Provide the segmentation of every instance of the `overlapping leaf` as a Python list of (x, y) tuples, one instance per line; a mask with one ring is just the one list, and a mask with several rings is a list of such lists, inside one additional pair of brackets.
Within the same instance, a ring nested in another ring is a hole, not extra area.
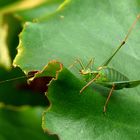
[(126, 140), (139, 139), (140, 135), (139, 118), (140, 118), (139, 107), (140, 103), (138, 99), (139, 99), (139, 94), (135, 91), (134, 95), (134, 90), (130, 90), (129, 95), (127, 95), (127, 89), (122, 92), (115, 92), (113, 96), (110, 101), (106, 114), (103, 114), (103, 108), (106, 98), (106, 96), (109, 91), (104, 89), (104, 90), (96, 86), (89, 88), (83, 94), (79, 94), (79, 91), (84, 84), (78, 79), (70, 73), (67, 69), (63, 69), (63, 71), (58, 75), (58, 80), (52, 82), (51, 86), (49, 88), (49, 93), (47, 94), (51, 103), (51, 107), (44, 113), (43, 118), (43, 126), (44, 130), (50, 133), (57, 134), (63, 140), (72, 140), (70, 139), (76, 140), (80, 139), (81, 140), (87, 140), (98, 139), (96, 140), (109, 139), (119, 140), (123, 139)]
[[(23, 139), (27, 138), (32, 139), (56, 139), (51, 136), (44, 134), (41, 128), (41, 114), (42, 108), (38, 109), (37, 106), (47, 106), (48, 103), (42, 92), (40, 93), (35, 91), (38, 90), (40, 82), (36, 80), (35, 84), (29, 87), (25, 81), (26, 77), (23, 79), (19, 79), (14, 81), (14, 79), (7, 84), (7, 79), (10, 79), (22, 76), (23, 74), (19, 69), (15, 69), (10, 71), (6, 71), (3, 67), (0, 67), (0, 108), (1, 106), (4, 109), (0, 109), (0, 139)], [(21, 22), (15, 18), (15, 13), (19, 10), (23, 10), (32, 8), (34, 14), (30, 14), (30, 20), (33, 20), (34, 18), (38, 18), (38, 14), (39, 16), (42, 11), (44, 6), (44, 15), (50, 14), (55, 11), (55, 7), (56, 9), (58, 4), (54, 2), (55, 6), (53, 6), (53, 2), (50, 6), (50, 10), (46, 3), (50, 3), (52, 2), (45, 2), (44, 0), (35, 0), (37, 1), (31, 0), (14, 2), (9, 0), (4, 2), (5, 1), (0, 2), (1, 9), (0, 10), (0, 44), (0, 64), (8, 68), (9, 68), (11, 62), (11, 58), (15, 57), (15, 49), (17, 45), (18, 41), (18, 35), (21, 28)], [(25, 110), (24, 112), (22, 109), (23, 106), (33, 106), (29, 109), (24, 108)], [(40, 7), (36, 5), (44, 2), (45, 4)], [(28, 20), (23, 18), (22, 22)], [(5, 82), (1, 82), (1, 81), (6, 80)], [(35, 4), (37, 7), (34, 8)], [(11, 109), (6, 109), (7, 107)], [(18, 108), (18, 111), (15, 110)], [(45, 12), (48, 11), (48, 13)], [(42, 15), (43, 17), (43, 12)]]
[(2, 5), (4, 6), (0, 8), (0, 44), (1, 42), (0, 49), (0, 65), (2, 65), (6, 67), (6, 68), (10, 68), (11, 64), (11, 58), (13, 61), (13, 57), (15, 57), (15, 52), (16, 52), (15, 48), (17, 47), (18, 41), (18, 35), (21, 29), (21, 26), (22, 22), (37, 20), (39, 18), (44, 16), (48, 16), (55, 12), (62, 0), (53, 0), (49, 1), (43, 0), (35, 0), (37, 1), (31, 0), (19, 0), (21, 1), (17, 1), (11, 2), (13, 1), (0, 2), (1, 6)]
[[(140, 129), (139, 124), (140, 112), (138, 108), (140, 102), (139, 87), (134, 89), (118, 91), (112, 97), (107, 111), (107, 115), (102, 115), (102, 108), (107, 97), (101, 95), (110, 92), (103, 88), (95, 86), (94, 88), (89, 88), (83, 95), (79, 95), (79, 90), (85, 84), (78, 78), (78, 71), (73, 68), (69, 70), (67, 70), (70, 65), (74, 62), (75, 58), (82, 58), (84, 63), (86, 64), (90, 58), (95, 57), (95, 67), (103, 62), (110, 54), (123, 38), (127, 32), (128, 29), (140, 11), (139, 2), (136, 0), (133, 1), (129, 0), (119, 1), (100, 0), (102, 1), (94, 0), (88, 0), (84, 1), (76, 0), (66, 0), (61, 5), (56, 13), (52, 16), (45, 16), (39, 19), (41, 21), (34, 23), (30, 22), (26, 23), (20, 37), (20, 43), (18, 49), (18, 54), (13, 64), (20, 66), (26, 73), (32, 70), (40, 70), (51, 60), (56, 60), (64, 64), (64, 65), (67, 69), (61, 71), (58, 80), (52, 82), (50, 86), (48, 95), (51, 103), (49, 110), (44, 114), (43, 127), (46, 130), (56, 134), (62, 139), (67, 140), (72, 138), (76, 140), (79, 139), (83, 140), (102, 139), (139, 139), (139, 135)], [(111, 63), (112, 66), (132, 79), (140, 79), (139, 74), (140, 61), (139, 48), (139, 41), (140, 31), (139, 33), (140, 24), (138, 23), (136, 27), (124, 48), (119, 52)]]

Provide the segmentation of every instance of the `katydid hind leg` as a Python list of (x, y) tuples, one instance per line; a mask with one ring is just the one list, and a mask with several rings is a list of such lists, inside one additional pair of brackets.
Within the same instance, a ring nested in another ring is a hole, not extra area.
[(104, 106), (103, 112), (105, 113), (106, 111), (107, 106), (111, 96), (115, 88), (115, 87), (114, 83), (109, 93), (105, 103)]
[(115, 55), (126, 42), (128, 39), (128, 38), (130, 35), (137, 22), (140, 18), (140, 14), (139, 14), (129, 29), (127, 34), (126, 35), (124, 39), (114, 52), (101, 66), (99, 67), (107, 66), (112, 59)]

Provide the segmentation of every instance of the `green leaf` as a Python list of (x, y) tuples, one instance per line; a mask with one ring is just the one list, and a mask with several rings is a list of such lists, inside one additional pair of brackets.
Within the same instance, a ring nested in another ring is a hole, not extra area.
[[(20, 66), (23, 70), (27, 72), (31, 70), (41, 70), (51, 59), (57, 60), (63, 63), (67, 67), (73, 63), (76, 58), (81, 58), (86, 64), (90, 58), (95, 58), (95, 66), (99, 65), (107, 58), (108, 58), (112, 51), (120, 44), (119, 40), (123, 40), (130, 26), (136, 17), (138, 13), (138, 9), (135, 1), (123, 1), (122, 6), (116, 2), (111, 2), (103, 0), (103, 2), (89, 0), (82, 2), (76, 0), (69, 2), (65, 1), (61, 10), (57, 12), (56, 16), (52, 16), (52, 18), (46, 19), (40, 23), (33, 23), (29, 22), (25, 24), (24, 29), (20, 35), (20, 43), (18, 47), (18, 54), (15, 59), (14, 64)], [(138, 43), (140, 32), (136, 31), (140, 28), (140, 24), (138, 23), (127, 43), (115, 57), (111, 63), (111, 65), (124, 73), (134, 79), (136, 78), (139, 73), (139, 71), (134, 72), (129, 70), (128, 67), (139, 67), (139, 47)], [(130, 2), (133, 12), (126, 10)], [(130, 60), (130, 64), (126, 64), (126, 60)], [(122, 65), (126, 67), (120, 67), (120, 59)], [(121, 9), (120, 13), (118, 13), (117, 9)], [(39, 51), (42, 55), (33, 55), (38, 54)], [(75, 14), (76, 11), (79, 14)]]
[(35, 0), (26, 1), (20, 0), (22, 1), (14, 1), (14, 3), (11, 3), (11, 1), (7, 1), (6, 3), (0, 2), (1, 5), (5, 4), (9, 2), (9, 5), (7, 5), (1, 9), (0, 10), (0, 65), (5, 66), (5, 68), (9, 69), (11, 65), (11, 62), (15, 56), (16, 51), (15, 48), (17, 47), (18, 39), (18, 34), (20, 33), (21, 29), (21, 22), (23, 22), (37, 20), (42, 17), (52, 15), (50, 14), (54, 13), (59, 6), (60, 3), (62, 3), (62, 0), (53, 0), (49, 1), (43, 0), (39, 0), (33, 1)]
[[(42, 131), (40, 126), (41, 124), (41, 119), (40, 119), (43, 108), (32, 108), (26, 107), (22, 108), (19, 110), (15, 108), (12, 108), (11, 110), (10, 106), (5, 108), (1, 108), (0, 109), (0, 139), (3, 140), (13, 139), (16, 140), (24, 140), (28, 138), (29, 139), (40, 140), (38, 139), (45, 140), (55, 140), (57, 139), (53, 136), (50, 136), (46, 134)], [(1, 107), (1, 103), (0, 106)]]
[(35, 21), (39, 19), (44, 17), (44, 16), (46, 17), (52, 15), (54, 13), (55, 13), (59, 6), (63, 1), (64, 0), (46, 0), (46, 2), (44, 2), (44, 3), (33, 8), (27, 9), (20, 11), (15, 12), (15, 15), (24, 22), (29, 21)]
[[(103, 115), (103, 108), (106, 98), (106, 96), (109, 90), (100, 90), (102, 89), (96, 86), (89, 88), (82, 94), (79, 93), (79, 91), (84, 84), (80, 81), (66, 69), (62, 69), (64, 70), (58, 75), (58, 80), (52, 82), (49, 88), (48, 96), (50, 101), (51, 101), (51, 105), (49, 109), (44, 113), (43, 118), (43, 126), (44, 130), (53, 134), (57, 134), (62, 140), (72, 140), (70, 139), (77, 140), (91, 140), (96, 139), (101, 140), (105, 139), (122, 140), (120, 139), (126, 140), (130, 140), (134, 139), (138, 140), (140, 137), (140, 125), (139, 127), (140, 121), (139, 100), (139, 94), (137, 93), (127, 94), (127, 89), (120, 93), (119, 91), (115, 92), (114, 93), (109, 103), (107, 112)], [(134, 92), (134, 90), (130, 90), (130, 92)]]
[[(88, 63), (89, 59), (95, 57), (95, 67), (99, 66), (105, 60), (109, 57), (114, 49), (118, 46), (125, 36), (129, 28), (139, 12), (140, 7), (140, 3), (136, 0), (113, 1), (105, 0), (100, 1), (96, 0), (88, 0), (84, 1), (76, 0), (66, 0), (60, 7), (54, 15), (49, 17), (47, 16), (42, 18), (39, 22), (35, 23), (29, 22), (24, 25), (24, 29), (20, 35), (20, 43), (18, 47), (18, 54), (14, 61), (14, 65), (20, 66), (26, 73), (32, 70), (40, 70), (51, 60), (56, 60), (62, 63), (68, 70), (64, 69), (60, 74), (57, 81), (51, 82), (48, 95), (51, 103), (50, 107), (44, 116), (43, 127), (49, 131), (58, 135), (62, 139), (67, 140), (72, 138), (75, 139), (85, 140), (100, 139), (139, 139), (140, 129), (139, 124), (140, 112), (138, 108), (140, 96), (139, 94), (140, 86), (132, 89), (125, 89), (114, 93), (109, 103), (107, 114), (103, 115), (102, 110), (106, 99), (106, 95), (109, 91), (104, 88), (96, 86), (92, 88), (90, 87), (81, 95), (79, 95), (79, 91), (85, 83), (79, 78), (79, 71), (74, 68), (68, 69), (74, 62), (76, 58), (81, 58), (84, 64)], [(139, 42), (140, 30), (139, 32), (140, 22), (138, 22), (127, 43), (114, 58), (110, 64), (115, 69), (123, 73), (131, 79), (135, 80), (139, 79), (140, 71), (138, 70), (140, 67), (140, 57), (139, 50), (140, 52)]]

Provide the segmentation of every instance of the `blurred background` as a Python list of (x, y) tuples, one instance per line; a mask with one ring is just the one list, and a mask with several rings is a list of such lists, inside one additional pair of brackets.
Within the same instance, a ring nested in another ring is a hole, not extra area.
[[(13, 61), (17, 53), (17, 47), (19, 43), (19, 35), (23, 28), (24, 23), (28, 21), (32, 21), (45, 14), (51, 13), (57, 6), (59, 2), (55, 1), (37, 0), (36, 1), (32, 0), (0, 0), (0, 140), (13, 140), (11, 139), (18, 140), (23, 140), (27, 138), (30, 139), (39, 140), (37, 139), (43, 140), (43, 139), (47, 140), (57, 139), (56, 136), (49, 135), (43, 132), (41, 125), (42, 118), (42, 114), (49, 104), (49, 103), (45, 95), (45, 91), (47, 90), (46, 83), (49, 83), (50, 78), (46, 79), (38, 79), (33, 82), (29, 85), (27, 83), (27, 79), (23, 71), (18, 67), (13, 67)], [(17, 79), (14, 78), (25, 76), (25, 77)], [(6, 81), (9, 79), (13, 79), (14, 80)], [(46, 7), (50, 4), (49, 8)]]

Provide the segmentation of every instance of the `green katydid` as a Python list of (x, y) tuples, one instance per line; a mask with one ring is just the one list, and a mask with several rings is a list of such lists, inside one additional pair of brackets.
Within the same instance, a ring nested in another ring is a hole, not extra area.
[(77, 63), (79, 63), (82, 69), (81, 68), (80, 73), (84, 78), (86, 81), (88, 78), (89, 82), (80, 90), (80, 94), (81, 93), (89, 86), (94, 82), (103, 86), (111, 89), (106, 100), (104, 107), (103, 112), (106, 112), (107, 105), (112, 94), (114, 90), (117, 90), (125, 88), (132, 88), (138, 86), (140, 84), (140, 80), (131, 81), (124, 75), (118, 71), (112, 68), (108, 67), (108, 65), (109, 63), (116, 54), (120, 49), (126, 42), (132, 30), (136, 24), (139, 19), (140, 19), (140, 15), (138, 15), (136, 19), (130, 28), (125, 38), (114, 52), (102, 65), (97, 68), (97, 70), (93, 70), (91, 66), (92, 66), (93, 59), (92, 58), (86, 66), (85, 67), (80, 59), (77, 59), (73, 65), (72, 66), (76, 64)]
[[(104, 110), (102, 111), (106, 112), (106, 108), (113, 91), (116, 90), (118, 90), (124, 88), (132, 88), (138, 86), (140, 84), (140, 80), (131, 81), (125, 76), (116, 70), (112, 68), (109, 68), (108, 65), (109, 63), (116, 54), (120, 49), (126, 42), (132, 30), (136, 24), (136, 22), (140, 19), (140, 15), (138, 15), (136, 19), (130, 28), (125, 38), (122, 42), (110, 57), (99, 67), (98, 67), (96, 71), (91, 68), (93, 60), (92, 58), (86, 66), (84, 66), (80, 59), (77, 59), (76, 62), (77, 64), (77, 61), (80, 65), (82, 69), (80, 70), (80, 74), (86, 79), (92, 79), (80, 90), (80, 94), (81, 93), (89, 86), (94, 82), (103, 86), (111, 89), (108, 96), (104, 106)], [(31, 75), (18, 77), (18, 78), (9, 79), (4, 81), (0, 81), (0, 85), (2, 83), (8, 82), (19, 79), (27, 77), (28, 78), (33, 76), (32, 73)], [(74, 64), (69, 67), (71, 67), (75, 64), (74, 62)]]

